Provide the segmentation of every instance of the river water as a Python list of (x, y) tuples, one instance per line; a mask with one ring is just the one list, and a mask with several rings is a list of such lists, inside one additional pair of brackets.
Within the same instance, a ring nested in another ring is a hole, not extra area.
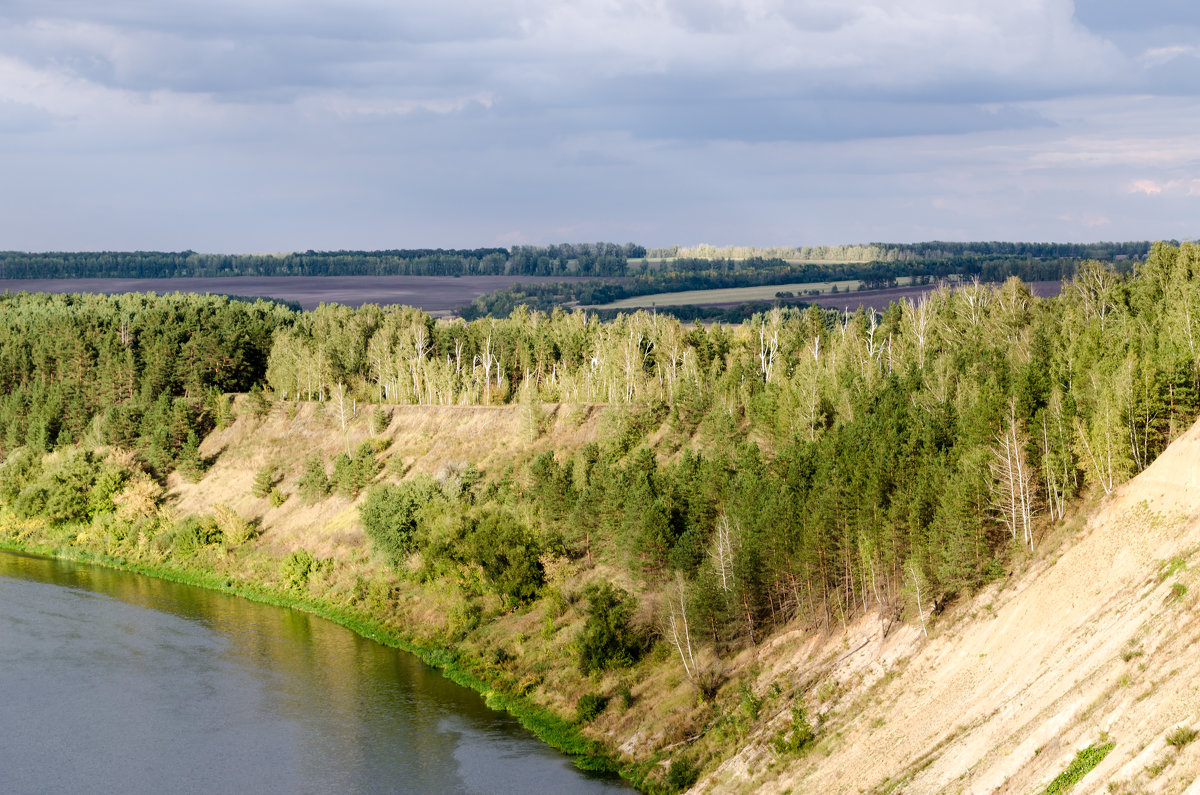
[(477, 694), (447, 680), (413, 656), (369, 641), (335, 624), (301, 612), (266, 606), (214, 592), (102, 568), (0, 551), (0, 792), (242, 793), (580, 793), (629, 792), (620, 781), (590, 777), (572, 767), (568, 759), (542, 744), (508, 715), (488, 709)]

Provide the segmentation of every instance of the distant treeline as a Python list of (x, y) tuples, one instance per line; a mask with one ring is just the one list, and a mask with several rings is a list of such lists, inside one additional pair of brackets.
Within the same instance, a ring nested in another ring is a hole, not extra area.
[[(556, 306), (606, 304), (628, 298), (659, 293), (829, 281), (862, 280), (868, 287), (888, 287), (899, 277), (911, 277), (934, 283), (949, 279), (976, 279), (986, 282), (1001, 282), (1014, 275), (1027, 282), (1056, 281), (1072, 277), (1079, 261), (1072, 259), (1037, 260), (1018, 256), (998, 255), (985, 258), (962, 256), (923, 260), (856, 263), (796, 264), (780, 259), (713, 260), (682, 259), (671, 262), (668, 269), (636, 275), (620, 282), (600, 281), (528, 284), (520, 283), (479, 297), (458, 313), (467, 319), (489, 316), (506, 317), (517, 305), (548, 312)], [(743, 314), (698, 313), (678, 315), (684, 319), (704, 318), (737, 321), (750, 316)], [(760, 305), (748, 311), (763, 311)]]
[[(824, 268), (852, 272), (866, 264), (876, 268), (886, 263), (904, 263), (893, 275), (959, 268), (955, 263), (1028, 262), (1034, 268), (1044, 260), (1094, 259), (1104, 261), (1143, 258), (1151, 245), (1147, 242), (1076, 244), (1025, 243), (934, 243), (756, 249), (752, 247), (647, 249), (637, 244), (592, 243), (469, 249), (404, 249), (369, 251), (311, 251), (280, 254), (203, 254), (195, 252), (0, 252), (0, 279), (61, 278), (182, 278), (186, 277), (399, 275), (430, 276), (509, 275), (618, 277), (628, 275), (776, 269), (787, 272), (786, 278), (826, 279)], [(806, 270), (797, 260), (817, 263)], [(1031, 279), (1029, 272), (1011, 271), (1025, 279)], [(861, 278), (856, 275), (833, 275), (828, 278)]]
[(1149, 241), (1080, 243), (986, 242), (957, 242), (931, 241), (911, 244), (875, 243), (860, 245), (815, 246), (758, 248), (751, 246), (732, 246), (720, 247), (704, 244), (693, 247), (674, 247), (649, 250), (647, 256), (654, 258), (746, 259), (755, 257), (826, 262), (882, 262), (969, 257), (1013, 257), (1047, 259), (1065, 258), (1110, 261), (1125, 258), (1144, 258), (1152, 245)]
[(502, 248), (463, 249), (414, 249), (371, 251), (309, 251), (301, 253), (240, 255), (142, 251), (130, 252), (50, 252), (46, 253), (0, 252), (0, 278), (162, 278), (259, 276), (435, 275), (440, 276), (493, 275), (584, 275), (609, 276), (625, 274), (628, 259), (643, 257), (646, 249), (632, 244), (595, 243), (554, 245), (545, 247), (517, 246), (510, 250)]

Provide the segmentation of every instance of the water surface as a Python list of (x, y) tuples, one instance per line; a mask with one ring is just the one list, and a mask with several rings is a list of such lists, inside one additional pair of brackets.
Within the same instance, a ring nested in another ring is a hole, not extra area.
[(627, 791), (619, 781), (587, 777), (504, 714), (488, 709), (477, 694), (447, 680), (413, 656), (369, 641), (335, 624), (301, 612), (267, 606), (213, 592), (102, 568), (0, 551), (0, 792), (261, 793), (419, 792), (424, 793), (594, 793)]

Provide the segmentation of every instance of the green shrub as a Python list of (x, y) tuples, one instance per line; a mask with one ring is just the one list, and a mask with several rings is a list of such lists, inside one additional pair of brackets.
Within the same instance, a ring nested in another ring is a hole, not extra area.
[(42, 470), (42, 455), (29, 447), (19, 447), (11, 452), (0, 466), (0, 499), (9, 504), (13, 503), (24, 488), (39, 477)]
[(544, 582), (544, 573), (537, 544), (525, 526), (509, 512), (504, 510), (488, 510), (470, 524), (464, 544), (467, 560), (480, 566), (487, 581), (507, 604), (527, 602), (536, 598)]
[(373, 410), (370, 417), (370, 425), (371, 433), (376, 435), (380, 434), (387, 429), (391, 419), (391, 412), (385, 409), (381, 406), (377, 405)]
[(188, 514), (174, 524), (172, 528), (159, 539), (159, 544), (180, 554), (189, 554), (204, 547), (219, 543), (223, 537), (214, 517), (207, 515)]
[(805, 750), (813, 744), (816, 738), (816, 731), (808, 720), (805, 708), (798, 706), (792, 706), (792, 724), (789, 730), (782, 731), (772, 739), (772, 745), (778, 754), (793, 753)]
[[(52, 468), (42, 470), (40, 462), (35, 466), (27, 456), (14, 457), (6, 464), (5, 473), (11, 472), (14, 481), (23, 486), (12, 501), (14, 510), (22, 517), (29, 518), (36, 516), (44, 517), (56, 524), (90, 521), (93, 517), (114, 511), (113, 496), (122, 489), (130, 473), (119, 466), (106, 464), (90, 451), (73, 451), (64, 455)], [(8, 492), (13, 492), (10, 484)]]
[(285, 583), (288, 587), (299, 590), (306, 587), (311, 575), (316, 567), (317, 563), (310, 553), (303, 549), (298, 549), (289, 554), (282, 564), (282, 572)]
[(198, 482), (203, 476), (207, 469), (208, 464), (199, 452), (200, 440), (195, 430), (188, 430), (187, 436), (175, 458), (175, 468), (191, 482)]
[(320, 454), (314, 454), (305, 461), (303, 473), (297, 483), (298, 490), (302, 498), (310, 504), (322, 500), (330, 494), (330, 483), (325, 471), (325, 467)]
[(609, 702), (607, 698), (598, 693), (587, 693), (578, 699), (576, 708), (577, 722), (582, 724), (591, 722), (603, 712)]
[(647, 645), (646, 638), (632, 627), (632, 619), (636, 603), (633, 597), (620, 588), (608, 583), (590, 584), (583, 594), (589, 600), (588, 616), (578, 638), (580, 671), (585, 674), (617, 667), (625, 667), (637, 661), (645, 652)]
[(353, 456), (339, 453), (334, 459), (332, 475), (329, 480), (331, 488), (338, 493), (351, 498), (355, 497), (366, 488), (381, 470), (382, 466), (376, 457), (374, 446), (369, 442), (365, 442), (358, 446)]
[(374, 549), (396, 565), (414, 548), (414, 537), (419, 525), (419, 512), (433, 497), (437, 487), (431, 481), (415, 480), (398, 484), (382, 483), (371, 488), (360, 509), (360, 522)]
[(1196, 729), (1186, 726), (1178, 726), (1165, 738), (1167, 743), (1178, 749), (1192, 742), (1197, 737), (1198, 733)]
[(271, 411), (272, 403), (260, 384), (256, 383), (249, 389), (247, 404), (251, 414), (256, 418), (260, 419), (266, 416)]
[(676, 792), (682, 792), (690, 788), (697, 781), (700, 771), (692, 759), (685, 755), (673, 757), (667, 771), (665, 784), (669, 791)]
[(270, 495), (278, 480), (278, 475), (277, 468), (272, 464), (268, 464), (259, 468), (256, 472), (252, 488), (252, 493), (255, 498), (264, 498)]
[(1043, 795), (1057, 795), (1066, 791), (1095, 768), (1114, 747), (1114, 743), (1108, 743), (1101, 745), (1092, 745), (1079, 752), (1069, 766), (1051, 782), (1043, 792)]

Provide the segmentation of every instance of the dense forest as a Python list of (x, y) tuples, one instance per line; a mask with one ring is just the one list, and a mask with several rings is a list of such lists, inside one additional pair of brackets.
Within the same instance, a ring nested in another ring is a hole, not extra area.
[[(331, 428), (344, 428), (364, 408), (381, 429), (395, 404), (458, 406), (518, 405), (530, 443), (542, 436), (549, 405), (604, 406), (605, 431), (596, 443), (523, 457), (494, 472), (466, 463), (441, 477), (406, 474), (369, 441), (329, 458), (313, 456), (293, 484), (267, 466), (254, 479), (256, 497), (319, 503), (336, 493), (353, 500), (376, 559), (401, 581), (463, 595), (444, 643), (457, 644), (507, 613), (563, 598), (547, 585), (552, 560), (597, 572), (582, 597), (587, 611), (571, 647), (580, 676), (627, 667), (657, 649), (708, 699), (720, 684), (719, 660), (788, 624), (838, 627), (867, 612), (916, 618), (1004, 574), (1015, 554), (1035, 548), (1081, 494), (1105, 494), (1148, 465), (1200, 410), (1200, 246), (1158, 244), (1126, 274), (1099, 260), (1083, 263), (1056, 299), (1036, 299), (1022, 281), (943, 285), (918, 302), (900, 302), (879, 313), (776, 308), (738, 324), (689, 325), (663, 314), (625, 313), (606, 323), (583, 311), (513, 309), (504, 317), (440, 320), (408, 307), (324, 307), (302, 314), (274, 304), (191, 296), (3, 296), (0, 315), (0, 504), (20, 518), (41, 518), (125, 556), (156, 554), (184, 560), (215, 548), (253, 548), (254, 530), (229, 512), (180, 517), (160, 510), (167, 473), (203, 474), (198, 439), (231, 420), (230, 392), (251, 392), (242, 409), (264, 414), (316, 405)], [(316, 581), (324, 563), (299, 550), (281, 564), (286, 588)], [(508, 662), (490, 662), (501, 677)]]
[(1150, 248), (1151, 242), (1045, 243), (1021, 242), (958, 242), (933, 241), (911, 244), (878, 243), (851, 245), (756, 248), (731, 246), (721, 247), (706, 245), (649, 250), (647, 256), (654, 258), (693, 258), (716, 259), (774, 258), (805, 262), (882, 262), (968, 258), (1012, 257), (1024, 259), (1093, 259), (1105, 261), (1143, 257)]
[(154, 472), (165, 474), (178, 466), (195, 466), (198, 443), (227, 403), (226, 393), (247, 391), (263, 378), (274, 329), (292, 319), (292, 311), (271, 302), (250, 303), (218, 297), (186, 295), (52, 295), (7, 294), (0, 296), (0, 432), (5, 452), (23, 447), (39, 453), (83, 443), (137, 449)]
[(0, 252), (0, 279), (59, 278), (159, 278), (257, 276), (435, 275), (450, 276), (512, 274), (529, 275), (624, 275), (628, 259), (644, 256), (644, 248), (631, 244), (560, 244), (544, 247), (519, 246), (512, 249), (490, 248), (464, 250), (421, 249), (367, 251), (309, 251), (301, 253), (236, 255), (183, 252), (54, 252), (46, 253)]

